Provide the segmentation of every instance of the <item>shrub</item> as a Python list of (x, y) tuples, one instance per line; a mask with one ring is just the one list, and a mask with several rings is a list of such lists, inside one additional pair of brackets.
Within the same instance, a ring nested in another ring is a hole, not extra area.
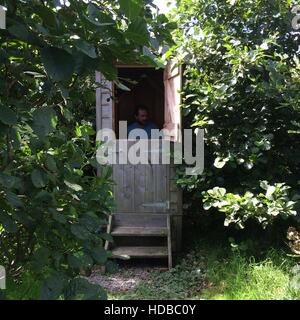
[(212, 206), (221, 212), (225, 213), (225, 220), (224, 225), (227, 226), (232, 223), (237, 225), (240, 228), (244, 228), (245, 222), (249, 219), (256, 219), (264, 228), (273, 222), (274, 219), (279, 217), (286, 218), (296, 215), (296, 211), (293, 210), (295, 202), (289, 199), (287, 190), (291, 189), (283, 183), (277, 183), (274, 185), (269, 185), (267, 181), (262, 181), (260, 184), (261, 188), (265, 190), (265, 193), (260, 193), (256, 195), (250, 192), (246, 192), (243, 196), (231, 193), (227, 193), (225, 188), (214, 187), (214, 188), (203, 193), (204, 210), (209, 210)]
[(104, 84), (94, 81), (95, 70), (99, 70), (108, 79), (121, 86), (117, 76), (116, 61), (125, 63), (140, 62), (158, 66), (161, 62), (153, 52), (171, 40), (170, 29), (174, 28), (164, 15), (153, 15), (151, 9), (152, 1), (135, 0), (93, 1), (5, 1), (0, 2), (7, 7), (7, 28), (0, 31), (0, 203), (0, 263), (5, 266), (10, 276), (16, 277), (21, 271), (29, 272), (32, 278), (42, 282), (41, 299), (74, 298), (105, 298), (106, 294), (101, 288), (93, 286), (80, 276), (80, 271), (87, 270), (95, 264), (105, 264), (109, 254), (103, 249), (103, 241), (112, 239), (103, 230), (112, 207), (112, 188), (111, 173), (108, 168), (99, 168), (95, 159), (95, 88)]
[[(179, 56), (185, 62), (185, 66), (182, 109), (185, 127), (200, 128), (205, 130), (205, 168), (203, 174), (198, 176), (185, 176), (184, 171), (178, 170), (178, 184), (185, 189), (185, 207), (191, 211), (202, 211), (199, 203), (207, 193), (201, 193), (217, 186), (231, 191), (235, 196), (228, 194), (222, 199), (237, 205), (243, 202), (245, 207), (252, 206), (256, 216), (264, 223), (269, 215), (257, 212), (269, 212), (271, 216), (279, 211), (283, 214), (292, 209), (291, 204), (284, 200), (277, 211), (269, 206), (277, 205), (279, 201), (250, 195), (260, 193), (260, 180), (268, 180), (272, 189), (279, 180), (291, 187), (290, 196), (293, 201), (299, 200), (298, 174), (300, 167), (300, 149), (299, 130), (300, 124), (299, 101), (299, 81), (300, 69), (298, 45), (299, 31), (293, 30), (291, 23), (294, 16), (291, 10), (298, 1), (282, 0), (269, 1), (265, 0), (226, 1), (218, 0), (184, 0), (179, 2), (173, 17), (179, 26), (177, 33), (177, 45), (169, 53)], [(260, 208), (254, 209), (253, 201), (258, 201)], [(243, 213), (238, 209), (230, 208), (231, 212)]]

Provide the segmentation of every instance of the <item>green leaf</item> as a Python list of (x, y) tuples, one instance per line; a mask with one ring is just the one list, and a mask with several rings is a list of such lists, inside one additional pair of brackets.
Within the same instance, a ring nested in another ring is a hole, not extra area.
[(65, 279), (62, 275), (58, 274), (51, 276), (43, 283), (42, 289), (41, 287), (40, 298), (42, 300), (54, 300), (58, 299), (61, 294), (63, 293), (63, 289), (65, 284)]
[(203, 205), (203, 209), (205, 210), (209, 210), (212, 206), (210, 203), (206, 203), (206, 201)]
[(221, 198), (225, 196), (226, 192), (226, 189), (224, 188), (220, 188), (216, 187), (213, 189), (218, 196), (219, 197)]
[(47, 265), (50, 252), (48, 248), (44, 247), (41, 247), (36, 250), (35, 251), (33, 255), (33, 262), (32, 262), (35, 269), (39, 270)]
[(2, 223), (2, 225), (6, 231), (12, 233), (16, 233), (18, 229), (16, 222), (8, 215), (5, 213), (0, 211), (0, 226)]
[(57, 172), (57, 168), (56, 161), (53, 159), (55, 158), (50, 155), (47, 155), (46, 160), (46, 165), (47, 169), (53, 172)]
[(98, 230), (99, 226), (98, 219), (97, 215), (93, 215), (92, 213), (88, 212), (82, 216), (79, 220), (80, 224), (86, 228), (90, 231), (92, 232), (96, 232)]
[(266, 198), (269, 198), (267, 199), (271, 198), (276, 189), (275, 186), (268, 186), (266, 193)]
[(12, 206), (17, 207), (23, 207), (24, 205), (20, 198), (15, 193), (11, 192), (7, 192), (6, 197), (7, 200)]
[(144, 4), (142, 0), (119, 0), (120, 7), (122, 12), (126, 15), (126, 17), (132, 20), (139, 16), (139, 15)]
[(224, 167), (224, 165), (228, 162), (229, 158), (223, 158), (223, 159), (219, 157), (217, 157), (214, 162), (214, 166), (217, 168), (219, 168), (219, 169)]
[(153, 63), (157, 62), (156, 61), (156, 56), (150, 51), (148, 47), (144, 46), (143, 47), (143, 55), (149, 58), (152, 62)]
[(126, 91), (131, 91), (131, 89), (126, 86), (119, 81), (115, 81), (116, 86), (120, 89)]
[(80, 39), (76, 41), (76, 47), (82, 52), (91, 58), (96, 58), (97, 56), (96, 50), (94, 46), (86, 41), (81, 39)]
[(56, 81), (60, 81), (69, 80), (73, 73), (75, 67), (75, 63), (72, 55), (66, 51), (62, 49), (55, 47), (47, 47), (42, 49), (41, 53), (42, 55), (42, 60), (44, 64), (46, 72), (47, 72), (48, 76), (52, 78)]
[(142, 45), (148, 45), (150, 41), (150, 36), (148, 31), (146, 22), (143, 18), (139, 17), (138, 17), (131, 23), (130, 24), (125, 34), (129, 39)]
[(35, 34), (35, 33), (28, 29), (26, 25), (12, 20), (10, 19), (13, 23), (14, 24), (7, 28), (10, 34), (17, 38), (17, 39), (28, 43), (36, 46), (42, 46), (46, 44)]
[(1, 174), (0, 172), (0, 184), (7, 189), (17, 188), (20, 184), (21, 183), (20, 178), (14, 176), (10, 176), (5, 174)]
[(68, 255), (68, 262), (72, 268), (78, 269), (83, 268), (87, 268), (92, 266), (93, 262), (92, 258), (88, 255), (81, 251), (77, 252), (76, 252), (71, 255)]
[(115, 21), (107, 12), (103, 12), (103, 10), (98, 6), (94, 3), (91, 3), (91, 1), (88, 5), (88, 9), (87, 7), (89, 17), (91, 17), (95, 19), (97, 19), (99, 18), (101, 22), (113, 24), (115, 23)]
[(22, 141), (20, 133), (16, 128), (17, 127), (12, 127), (10, 131), (11, 134), (10, 135), (12, 145), (15, 150), (19, 150), (21, 145), (21, 139)]
[(88, 16), (84, 15), (83, 16), (89, 21), (96, 26), (100, 27), (114, 25), (114, 20), (112, 19), (108, 16), (104, 14), (99, 7), (98, 7), (93, 3), (89, 3), (88, 6)]
[(17, 117), (14, 111), (9, 108), (9, 107), (2, 105), (0, 105), (0, 121), (5, 124), (8, 125), (15, 125), (17, 122)]
[(25, 25), (24, 25), (20, 23), (16, 22), (11, 26), (6, 29), (11, 33), (11, 34), (20, 39), (26, 41), (28, 41), (29, 37), (29, 33)]
[(46, 26), (53, 28), (55, 28), (57, 27), (57, 23), (55, 13), (51, 9), (44, 5), (36, 5), (38, 6), (34, 6), (34, 13), (35, 13), (40, 16)]
[(64, 183), (71, 189), (75, 191), (82, 191), (83, 189), (81, 186), (75, 183), (70, 182), (66, 180), (64, 180)]
[(269, 186), (268, 183), (268, 181), (264, 180), (260, 182), (260, 187), (265, 190), (267, 190)]
[(101, 23), (97, 21), (99, 20), (95, 20), (92, 18), (90, 18), (84, 15), (84, 16), (87, 20), (93, 24), (98, 27), (102, 27), (114, 25), (114, 23), (106, 22), (108, 23)]
[[(107, 80), (113, 80), (117, 78), (117, 69), (114, 65), (110, 58), (110, 60), (103, 57), (102, 56), (99, 60), (99, 65), (98, 63), (99, 69), (105, 76)], [(104, 51), (100, 52), (103, 53), (103, 52)]]
[(67, 218), (66, 217), (63, 213), (53, 210), (52, 215), (54, 220), (58, 221), (60, 223), (65, 224), (67, 222)]
[(42, 188), (46, 186), (48, 182), (48, 178), (47, 174), (43, 171), (38, 169), (34, 169), (31, 174), (31, 178), (33, 185), (37, 188)]
[(39, 201), (41, 202), (45, 202), (49, 203), (54, 200), (53, 194), (48, 192), (49, 191), (44, 190), (40, 190), (42, 191), (38, 192), (34, 198), (34, 199)]
[(78, 238), (82, 240), (85, 240), (89, 238), (90, 236), (90, 232), (84, 227), (78, 224), (76, 224), (71, 226), (71, 230), (72, 234), (76, 236)]
[(57, 118), (56, 113), (52, 107), (45, 106), (47, 107), (42, 107), (38, 109), (36, 109), (33, 113), (33, 129), (38, 136), (43, 137), (54, 131), (55, 128), (57, 124)]
[(96, 285), (91, 283), (87, 280), (81, 277), (77, 277), (77, 278), (71, 280), (68, 287), (66, 291), (66, 299), (69, 300), (102, 300), (107, 299), (107, 295), (104, 289), (98, 285)]
[(112, 242), (114, 241), (112, 235), (107, 233), (103, 233), (99, 235), (101, 238), (107, 241)]
[(0, 122), (0, 135), (3, 136), (7, 134), (9, 128), (8, 127), (8, 126), (1, 122), (1, 119)]
[(107, 260), (108, 255), (106, 250), (104, 248), (100, 247), (97, 247), (99, 248), (95, 248), (92, 252), (92, 255), (94, 259), (95, 259), (97, 263), (101, 264), (105, 264), (105, 263)]

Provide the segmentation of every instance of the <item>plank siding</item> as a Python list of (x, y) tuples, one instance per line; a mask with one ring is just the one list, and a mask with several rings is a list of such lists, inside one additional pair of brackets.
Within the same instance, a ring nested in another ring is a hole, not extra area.
[(96, 90), (96, 127), (97, 131), (101, 129), (106, 128), (113, 129), (113, 98), (112, 100), (113, 92), (113, 85), (111, 81), (107, 81), (104, 77), (100, 72), (96, 71), (96, 81), (99, 85)]

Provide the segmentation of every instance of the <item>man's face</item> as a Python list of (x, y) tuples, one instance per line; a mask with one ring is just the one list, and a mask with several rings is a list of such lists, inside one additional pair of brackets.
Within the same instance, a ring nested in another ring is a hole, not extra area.
[(147, 124), (149, 116), (148, 118), (148, 112), (145, 110), (139, 110), (138, 113), (137, 117), (136, 115), (136, 119), (140, 124), (144, 125)]

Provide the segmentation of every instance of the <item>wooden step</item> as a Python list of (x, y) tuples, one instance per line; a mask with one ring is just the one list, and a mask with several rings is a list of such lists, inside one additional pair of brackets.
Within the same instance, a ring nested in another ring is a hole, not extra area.
[(135, 247), (131, 246), (133, 247), (117, 247), (113, 249), (112, 250), (113, 255), (116, 256), (124, 256), (140, 258), (163, 258), (168, 257), (168, 247), (157, 247), (159, 246), (151, 247)]
[(166, 237), (168, 234), (168, 229), (164, 227), (124, 227), (118, 226), (114, 228), (113, 229), (111, 233), (114, 236), (136, 236), (145, 237), (149, 236), (158, 237)]
[(167, 215), (165, 214), (137, 214), (125, 213), (119, 214), (121, 213), (117, 213), (113, 214), (113, 226), (116, 227), (130, 227), (128, 226), (135, 228), (167, 228)]

